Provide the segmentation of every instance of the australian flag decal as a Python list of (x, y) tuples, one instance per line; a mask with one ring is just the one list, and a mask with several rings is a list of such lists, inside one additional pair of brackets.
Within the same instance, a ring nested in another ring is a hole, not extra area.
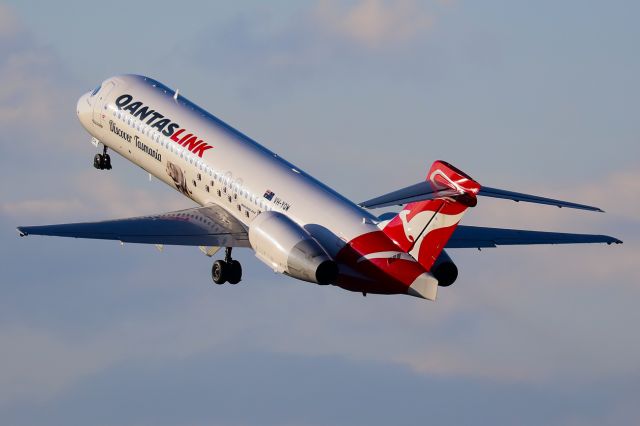
[(264, 198), (270, 201), (272, 200), (275, 194), (271, 190), (267, 190), (264, 194)]

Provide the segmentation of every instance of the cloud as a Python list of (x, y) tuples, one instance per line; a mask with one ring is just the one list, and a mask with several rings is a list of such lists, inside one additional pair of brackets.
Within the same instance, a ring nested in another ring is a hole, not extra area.
[(11, 37), (20, 32), (22, 29), (17, 17), (12, 8), (5, 4), (0, 3), (0, 40), (2, 40)]
[(313, 17), (318, 24), (320, 29), (330, 35), (336, 35), (348, 41), (370, 48), (380, 48), (409, 42), (422, 35), (431, 27), (433, 19), (424, 9), (424, 3), (411, 0), (388, 1), (380, 0), (361, 0), (352, 5), (347, 7), (333, 0), (320, 0), (313, 13)]
[[(193, 42), (189, 60), (202, 65), (208, 74), (221, 72), (225, 79), (239, 80), (232, 86), (246, 91), (247, 97), (276, 89), (279, 97), (283, 95), (283, 89), (291, 89), (298, 82), (309, 82), (317, 77), (324, 81), (355, 74), (361, 78), (374, 72), (393, 75), (393, 81), (404, 80), (406, 75), (428, 78), (427, 70), (432, 64), (427, 58), (427, 49), (424, 45), (433, 22), (440, 10), (430, 2), (425, 3), (412, 0), (389, 1), (379, 0), (360, 0), (356, 2), (340, 2), (332, 0), (322, 0), (286, 18), (271, 16), (268, 10), (240, 14), (228, 24), (212, 26), (201, 32)], [(184, 54), (181, 48), (175, 51), (176, 56)]]
[[(67, 330), (14, 324), (0, 326), (0, 340), (4, 343), (0, 349), (2, 364), (0, 368), (0, 406), (33, 399), (44, 401), (55, 397), (81, 381), (122, 362), (141, 362), (156, 363), (191, 357), (213, 349), (219, 354), (247, 347), (237, 336), (247, 333), (248, 322), (213, 328), (211, 324), (223, 324), (226, 318), (233, 317), (233, 306), (225, 307), (210, 299), (190, 300), (189, 304), (169, 312), (133, 314), (126, 317), (112, 320), (107, 328), (86, 336), (77, 336)], [(130, 282), (135, 277), (128, 277)]]
[(68, 123), (75, 123), (75, 103), (80, 93), (77, 89), (78, 83), (53, 51), (35, 40), (31, 34), (11, 8), (5, 5), (0, 5), (0, 82), (0, 126), (3, 130), (1, 137), (0, 152), (5, 158), (16, 153), (11, 148), (11, 144), (18, 141), (23, 155), (45, 150), (50, 151), (68, 148), (78, 135), (78, 128)]
[[(555, 189), (541, 194), (611, 207), (612, 214), (586, 213), (573, 210), (501, 201), (488, 205), (482, 202), (468, 214), (470, 218), (478, 215), (485, 224), (498, 227), (509, 226), (570, 232), (608, 233), (626, 240), (622, 246), (588, 245), (564, 246), (506, 247), (478, 251), (450, 250), (451, 255), (460, 268), (460, 279), (452, 288), (442, 289), (435, 304), (415, 304), (411, 301), (372, 296), (372, 300), (349, 311), (327, 307), (336, 323), (308, 316), (310, 324), (303, 323), (295, 338), (272, 339), (270, 343), (286, 352), (319, 353), (403, 364), (423, 374), (447, 377), (473, 377), (511, 382), (550, 383), (560, 377), (571, 381), (589, 380), (609, 376), (622, 376), (637, 372), (637, 359), (640, 355), (640, 342), (630, 338), (635, 332), (632, 325), (640, 320), (633, 301), (640, 297), (640, 270), (636, 267), (640, 254), (639, 199), (633, 197), (640, 179), (639, 169), (614, 171), (602, 180), (585, 182), (566, 191)], [(393, 314), (392, 325), (370, 321), (381, 311)], [(534, 188), (515, 188), (539, 194)], [(620, 218), (624, 219), (625, 226), (619, 226)]]
[[(230, 353), (230, 357), (252, 351), (306, 356), (331, 356), (357, 363), (376, 361), (382, 366), (401, 364), (418, 377), (481, 378), (489, 382), (525, 383), (553, 390), (566, 379), (591, 386), (602, 376), (616, 377), (637, 373), (638, 346), (634, 326), (640, 319), (633, 301), (638, 300), (638, 246), (624, 234), (638, 232), (638, 167), (572, 188), (512, 188), (599, 205), (610, 213), (598, 214), (485, 200), (464, 219), (467, 224), (479, 219), (489, 225), (589, 232), (596, 229), (620, 237), (628, 243), (621, 247), (586, 247), (502, 248), (491, 251), (451, 253), (461, 270), (460, 280), (451, 288), (442, 290), (436, 304), (401, 296), (362, 296), (331, 288), (320, 288), (271, 274), (250, 252), (238, 253), (245, 269), (245, 283), (234, 288), (198, 289), (207, 285), (210, 262), (195, 250), (172, 249), (152, 258), (153, 247), (125, 247), (115, 256), (107, 243), (44, 240), (2, 244), (5, 253), (2, 319), (9, 318), (0, 327), (0, 401), (7, 404), (58, 398), (101, 374), (106, 376), (131, 360), (146, 365), (164, 363), (175, 368), (191, 357)], [(50, 157), (81, 140), (73, 110), (77, 89), (60, 89), (58, 82), (66, 74), (53, 53), (24, 37), (24, 28), (6, 26), (0, 76), (8, 85), (0, 91), (0, 122), (6, 129), (1, 149), (5, 151), (8, 138), (38, 153), (36, 157), (14, 148), (4, 164), (5, 183), (0, 213), (11, 218), (74, 221), (126, 216), (181, 208), (184, 200), (158, 182), (147, 185), (145, 173), (119, 166), (111, 175), (92, 171), (89, 144), (65, 150), (68, 158)], [(228, 33), (231, 48), (240, 47), (230, 58), (230, 72), (308, 70), (337, 58), (352, 64), (365, 57), (391, 54), (395, 48), (420, 42), (434, 20), (414, 1), (397, 10), (382, 2), (360, 2), (347, 6), (326, 2), (307, 12), (297, 25), (291, 23), (279, 33), (248, 20)], [(121, 296), (101, 304), (90, 294), (100, 291)], [(64, 319), (68, 298), (83, 305)], [(48, 97), (65, 96), (69, 111)], [(410, 7), (422, 10), (414, 22), (408, 16)], [(406, 23), (407, 32), (393, 30), (393, 23)], [(168, 300), (160, 304), (157, 299), (162, 292)], [(42, 310), (51, 315), (38, 322)], [(281, 79), (289, 79), (292, 73), (282, 72)], [(623, 222), (631, 231), (619, 232)], [(24, 184), (34, 174), (35, 184)], [(61, 135), (48, 126), (60, 126)], [(216, 60), (225, 55), (205, 55)], [(12, 287), (17, 295), (9, 299)]]
[[(246, 283), (233, 289), (233, 302), (226, 303), (225, 299), (194, 297), (173, 306), (174, 313), (139, 311), (109, 322), (94, 336), (77, 339), (40, 327), (15, 326), (0, 328), (0, 339), (7, 344), (5, 371), (0, 374), (1, 399), (10, 402), (34, 397), (47, 399), (112, 366), (132, 359), (167, 360), (215, 351), (262, 351), (305, 356), (336, 356), (350, 360), (402, 365), (421, 375), (549, 385), (559, 378), (588, 382), (608, 376), (622, 376), (636, 372), (640, 346), (629, 339), (630, 326), (640, 321), (632, 301), (640, 297), (640, 274), (635, 265), (640, 253), (638, 241), (630, 240), (623, 246), (500, 248), (478, 252), (451, 251), (461, 270), (461, 278), (451, 289), (443, 289), (436, 304), (406, 297), (370, 296), (366, 298), (334, 288), (319, 288), (272, 275), (246, 251)], [(181, 200), (168, 190), (166, 197), (120, 182), (110, 176), (88, 173), (79, 176), (69, 191), (75, 196), (61, 202), (49, 198), (2, 204), (3, 213), (14, 216), (33, 215), (36, 219), (51, 215), (68, 216), (76, 220), (88, 216), (117, 217), (175, 209)], [(571, 189), (577, 200), (607, 206), (634, 192), (639, 172), (635, 169), (615, 172), (599, 182), (588, 182)], [(525, 204), (512, 204), (509, 208), (518, 212), (517, 221), (529, 228), (551, 228), (564, 231), (569, 221), (574, 222), (567, 232), (577, 227), (574, 211), (541, 206), (555, 215), (543, 216)], [(145, 291), (157, 291), (157, 282), (172, 282), (163, 267), (155, 268), (156, 279), (142, 266), (116, 281), (145, 286)], [(178, 281), (206, 280), (201, 272), (194, 273), (172, 252), (172, 261), (182, 266), (174, 272)], [(500, 227), (503, 204), (494, 212), (482, 205), (470, 213), (482, 215)], [(589, 214), (602, 230), (609, 226), (607, 214)], [(631, 219), (638, 204), (631, 199), (620, 214)], [(240, 313), (233, 307), (243, 299), (244, 310)], [(61, 364), (53, 372), (46, 370), (52, 362)], [(23, 350), (32, 354), (30, 359), (18, 356)], [(40, 354), (48, 354), (51, 363), (44, 363)], [(563, 191), (548, 195), (562, 197)], [(637, 219), (630, 225), (638, 230)], [(211, 324), (226, 324), (212, 329)]]
[(637, 220), (640, 209), (640, 199), (637, 195), (640, 191), (640, 164), (621, 170), (614, 170), (598, 180), (588, 180), (580, 183), (560, 184), (555, 183), (551, 186), (532, 186), (521, 188), (509, 188), (517, 191), (601, 207), (606, 213), (595, 213), (569, 209), (560, 209), (547, 206), (490, 199), (481, 197), (477, 208), (471, 210), (465, 218), (465, 222), (476, 222), (499, 224), (508, 224), (508, 226), (523, 226), (527, 228), (534, 226), (548, 226), (552, 229), (575, 226), (590, 227), (594, 225), (612, 225), (621, 220)]
[(54, 217), (54, 218), (63, 215), (80, 212), (86, 209), (86, 204), (77, 199), (68, 200), (52, 199), (33, 199), (11, 202), (5, 202), (0, 204), (0, 213), (17, 218), (18, 217)]
[(97, 175), (95, 169), (72, 176), (67, 176), (71, 184), (65, 189), (66, 197), (62, 195), (58, 198), (30, 198), (0, 202), (0, 213), (15, 220), (33, 220), (50, 222), (60, 220), (68, 220), (72, 221), (110, 219), (171, 211), (194, 206), (192, 201), (185, 199), (172, 191), (162, 191), (164, 183), (154, 180), (148, 183), (143, 181), (142, 175), (138, 185), (129, 185), (119, 177)]
[(141, 175), (138, 169), (119, 158), (114, 158), (114, 166), (127, 165), (110, 174), (96, 172), (91, 166), (95, 150), (88, 142), (90, 137), (79, 125), (75, 112), (75, 104), (85, 85), (74, 76), (53, 50), (35, 39), (12, 8), (0, 3), (0, 129), (0, 155), (3, 159), (0, 178), (5, 183), (0, 190), (0, 213), (14, 221), (64, 221), (95, 220), (166, 211), (183, 207), (188, 203), (170, 191), (163, 192), (158, 182), (146, 183), (146, 174)]

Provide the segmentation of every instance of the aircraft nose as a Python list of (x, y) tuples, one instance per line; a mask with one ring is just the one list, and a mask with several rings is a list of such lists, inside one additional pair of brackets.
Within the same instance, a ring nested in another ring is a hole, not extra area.
[(77, 114), (78, 118), (81, 123), (85, 128), (89, 128), (89, 124), (91, 120), (92, 106), (90, 100), (90, 93), (86, 93), (80, 97), (77, 103)]

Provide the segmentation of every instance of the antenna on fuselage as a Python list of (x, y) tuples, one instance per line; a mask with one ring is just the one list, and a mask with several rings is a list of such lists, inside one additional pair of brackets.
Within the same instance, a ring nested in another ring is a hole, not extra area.
[(176, 100), (177, 102), (179, 94), (179, 89), (176, 89), (176, 90), (173, 97), (175, 101)]

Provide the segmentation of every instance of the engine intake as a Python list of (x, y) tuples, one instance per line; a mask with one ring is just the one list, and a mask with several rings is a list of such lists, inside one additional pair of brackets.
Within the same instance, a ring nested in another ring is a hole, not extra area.
[(277, 272), (286, 274), (305, 281), (321, 284), (328, 284), (336, 282), (338, 275), (338, 267), (319, 243), (301, 227), (288, 217), (278, 212), (267, 211), (258, 215), (252, 222), (249, 229), (249, 241), (258, 258)]

